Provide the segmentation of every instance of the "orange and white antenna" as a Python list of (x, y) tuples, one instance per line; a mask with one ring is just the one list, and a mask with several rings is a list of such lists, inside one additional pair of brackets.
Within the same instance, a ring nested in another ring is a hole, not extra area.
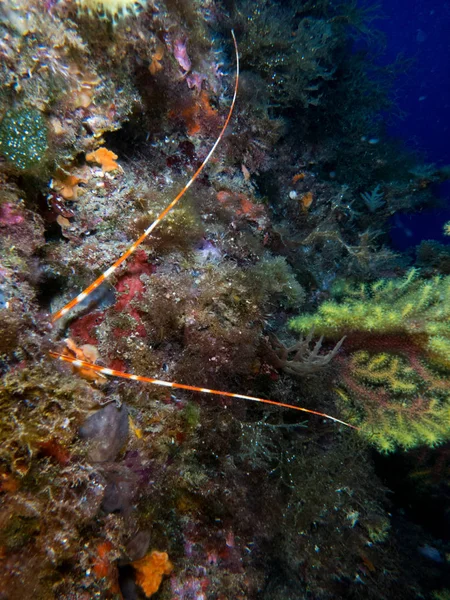
[(161, 380), (132, 374), (103, 367), (65, 355), (53, 352), (50, 352), (50, 356), (56, 359), (69, 363), (78, 368), (86, 369), (104, 375), (109, 376), (167, 387), (226, 397), (241, 399), (270, 405), (285, 408), (292, 409), (325, 418), (354, 429), (358, 428), (339, 419), (321, 412), (316, 411), (293, 405), (252, 396), (217, 390)]
[(159, 215), (155, 220), (133, 244), (105, 271), (92, 283), (84, 290), (63, 307), (53, 314), (51, 318), (52, 322), (54, 323), (85, 299), (108, 278), (112, 275), (115, 271), (144, 241), (165, 217), (175, 206), (198, 177), (205, 167), (214, 153), (223, 136), (231, 118), (236, 101), (239, 81), (239, 57), (237, 43), (233, 29), (232, 34), (236, 57), (236, 78), (233, 96), (230, 108), (225, 122), (217, 139), (201, 165), (188, 182), (172, 201)]
[[(84, 300), (112, 274), (139, 246), (174, 207), (198, 177), (212, 156), (221, 140), (231, 119), (237, 96), (239, 77), (239, 58), (237, 44), (233, 29), (232, 34), (236, 56), (236, 78), (232, 102), (225, 122), (217, 139), (203, 162), (185, 186), (156, 219), (132, 245), (104, 273), (77, 296), (52, 316), (52, 322), (55, 322), (77, 305)], [(234, 398), (295, 410), (329, 419), (342, 425), (355, 429), (356, 427), (330, 415), (301, 407), (258, 397), (200, 387), (136, 375), (103, 367), (72, 357), (54, 352), (50, 352), (51, 357), (71, 364), (77, 368), (81, 368), (104, 375), (167, 387), (197, 392), (205, 394)]]

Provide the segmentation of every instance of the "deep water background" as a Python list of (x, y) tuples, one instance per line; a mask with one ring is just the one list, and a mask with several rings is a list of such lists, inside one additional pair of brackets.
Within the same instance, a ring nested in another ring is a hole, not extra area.
[[(450, 2), (430, 0), (381, 0), (381, 10), (385, 18), (375, 22), (375, 26), (385, 34), (386, 45), (382, 60), (384, 64), (392, 63), (400, 54), (406, 59), (413, 59), (413, 64), (406, 72), (398, 77), (393, 95), (402, 118), (387, 118), (387, 134), (400, 140), (409, 149), (419, 154), (423, 160), (441, 166), (450, 165)], [(380, 477), (391, 491), (394, 508), (393, 526), (404, 540), (410, 537), (412, 553), (416, 555), (428, 540), (434, 549), (432, 538), (436, 540), (448, 540), (450, 533), (450, 521), (448, 509), (448, 490), (445, 466), (441, 472), (436, 465), (447, 465), (450, 446), (446, 444), (430, 454), (428, 467), (435, 478), (433, 484), (422, 488), (413, 473), (418, 472), (420, 451), (405, 454), (399, 453), (388, 457), (376, 456), (376, 468)], [(443, 235), (443, 224), (450, 220), (450, 181), (435, 186), (434, 190), (440, 204), (438, 208), (423, 209), (419, 212), (397, 214), (392, 220), (391, 238), (393, 248), (402, 251), (410, 251), (423, 240), (433, 239), (445, 244), (450, 244), (450, 238)], [(420, 527), (415, 533), (409, 524), (406, 528), (403, 520), (405, 516)], [(449, 587), (449, 573), (442, 577), (441, 585)], [(421, 560), (428, 560), (430, 568), (437, 567), (430, 558)]]
[[(386, 35), (386, 46), (383, 62), (393, 62), (399, 54), (415, 60), (412, 67), (398, 78), (394, 93), (397, 106), (404, 115), (403, 119), (396, 119), (388, 124), (388, 133), (404, 142), (409, 149), (419, 152), (425, 160), (441, 166), (450, 164), (450, 3), (434, 0), (382, 0), (381, 10), (385, 18), (376, 22), (375, 26)], [(450, 244), (450, 239), (442, 234), (442, 225), (450, 219), (450, 181), (436, 187), (435, 193), (442, 203), (439, 209), (423, 210), (419, 213), (397, 215), (392, 222), (392, 244), (396, 249), (405, 250), (425, 239), (434, 239), (442, 243)]]

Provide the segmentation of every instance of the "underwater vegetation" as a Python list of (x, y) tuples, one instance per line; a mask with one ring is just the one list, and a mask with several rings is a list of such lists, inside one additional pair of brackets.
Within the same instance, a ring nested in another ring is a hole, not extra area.
[[(262, 78), (265, 84), (266, 93), (275, 105), (289, 106), (293, 104), (299, 104), (304, 106), (320, 104), (325, 82), (332, 79), (336, 71), (339, 51), (343, 38), (338, 35), (339, 25), (330, 18), (326, 19), (322, 18), (327, 11), (324, 4), (315, 6), (299, 6), (291, 1), (281, 6), (277, 3), (269, 2), (260, 3), (244, 2), (239, 6), (238, 23), (244, 34), (240, 45), (243, 67)], [(331, 3), (326, 7), (332, 10)]]
[[(370, 10), (359, 11), (354, 2), (186, 1), (3, 0), (0, 4), (0, 406), (0, 599), (12, 600), (87, 599), (246, 600), (353, 598), (412, 598), (427, 591), (426, 568), (417, 566), (391, 522), (391, 506), (376, 474), (370, 442), (383, 452), (427, 443), (430, 448), (448, 437), (448, 334), (446, 254), (422, 247), (420, 272), (408, 270), (408, 259), (389, 249), (388, 222), (394, 213), (433, 202), (432, 183), (446, 179), (445, 173), (390, 145), (376, 112), (389, 104), (386, 79), (369, 79), (375, 71), (369, 52), (348, 52), (355, 38), (371, 44)], [(235, 33), (242, 65), (237, 102), (233, 107), (236, 65), (231, 27)], [(359, 428), (357, 433), (334, 416), (338, 415)], [(329, 327), (321, 313), (330, 310)], [(295, 335), (285, 327), (295, 321)]]
[(403, 278), (379, 280), (370, 284), (353, 284), (337, 281), (332, 290), (334, 299), (322, 303), (316, 314), (300, 316), (290, 321), (291, 328), (302, 333), (312, 329), (332, 340), (346, 334), (346, 356), (339, 359), (339, 380), (342, 386), (336, 389), (343, 414), (359, 427), (359, 431), (384, 452), (392, 451), (398, 446), (408, 449), (421, 444), (433, 446), (448, 440), (450, 433), (449, 423), (450, 393), (448, 388), (450, 337), (450, 277), (435, 276), (431, 279), (422, 279), (417, 270), (412, 269)]

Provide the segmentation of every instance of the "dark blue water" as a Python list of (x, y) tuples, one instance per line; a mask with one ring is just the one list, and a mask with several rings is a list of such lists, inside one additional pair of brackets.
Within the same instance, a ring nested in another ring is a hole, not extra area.
[[(376, 23), (385, 34), (387, 43), (384, 60), (391, 63), (400, 54), (415, 60), (408, 72), (399, 77), (394, 93), (398, 107), (405, 115), (402, 120), (397, 120), (389, 126), (389, 134), (402, 139), (408, 147), (421, 153), (426, 161), (442, 166), (450, 163), (450, 2), (431, 0), (382, 0), (382, 12), (386, 18)], [(405, 229), (393, 226), (392, 233), (393, 244), (400, 250), (417, 244), (423, 239), (435, 239), (443, 243), (450, 243), (450, 239), (442, 234), (442, 224), (450, 219), (450, 184), (447, 182), (436, 187), (436, 195), (441, 199), (443, 208), (398, 216)]]

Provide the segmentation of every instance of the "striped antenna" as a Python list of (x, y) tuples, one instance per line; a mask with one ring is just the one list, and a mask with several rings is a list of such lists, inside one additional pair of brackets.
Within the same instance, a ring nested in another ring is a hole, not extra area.
[(358, 429), (357, 427), (329, 415), (316, 411), (284, 403), (251, 396), (199, 387), (174, 382), (170, 382), (142, 376), (139, 376), (116, 370), (102, 367), (88, 362), (54, 352), (49, 352), (51, 357), (71, 364), (76, 367), (90, 370), (105, 375), (162, 386), (215, 395), (241, 399), (295, 410), (319, 416), (325, 418), (354, 429)]
[(232, 34), (236, 57), (236, 77), (233, 98), (228, 114), (219, 136), (201, 165), (194, 174), (185, 186), (174, 199), (160, 214), (156, 219), (144, 232), (126, 251), (123, 255), (119, 258), (101, 275), (83, 291), (53, 315), (51, 319), (53, 323), (58, 320), (85, 299), (107, 279), (111, 276), (114, 272), (144, 241), (164, 218), (175, 206), (198, 177), (209, 161), (221, 140), (230, 121), (236, 101), (239, 81), (239, 59), (238, 48), (234, 32), (232, 29)]

